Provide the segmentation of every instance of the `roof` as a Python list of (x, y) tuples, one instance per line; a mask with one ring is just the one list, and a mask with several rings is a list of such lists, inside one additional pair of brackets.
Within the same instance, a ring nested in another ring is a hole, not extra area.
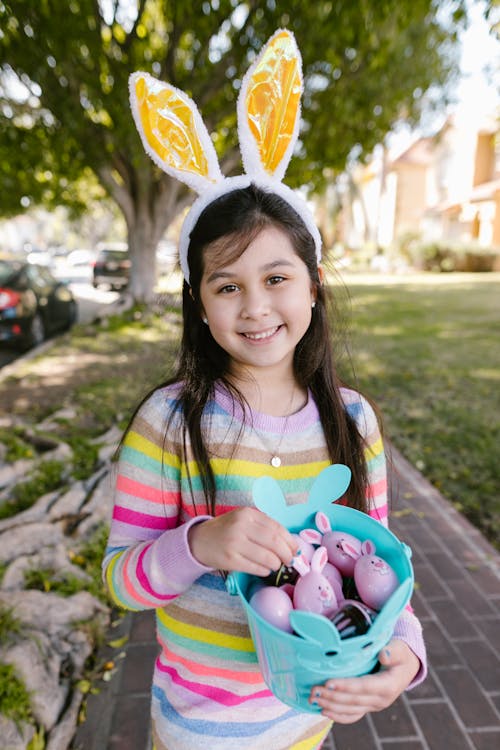
[(422, 137), (417, 140), (399, 155), (391, 161), (391, 166), (401, 164), (405, 164), (421, 166), (427, 166), (433, 161), (433, 147), (434, 139), (430, 137)]

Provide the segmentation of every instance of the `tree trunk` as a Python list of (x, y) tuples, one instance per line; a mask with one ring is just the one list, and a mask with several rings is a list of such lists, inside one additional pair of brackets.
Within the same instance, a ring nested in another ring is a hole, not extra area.
[(157, 241), (154, 236), (155, 232), (152, 223), (143, 212), (139, 212), (134, 223), (128, 226), (128, 241), (131, 263), (130, 284), (129, 289), (135, 302), (149, 305), (153, 300), (156, 281), (156, 253)]
[[(156, 278), (156, 249), (167, 228), (174, 218), (192, 202), (194, 196), (192, 192), (175, 179), (166, 174), (158, 176), (156, 168), (152, 168), (149, 158), (144, 153), (142, 165), (137, 168), (116, 158), (114, 171), (104, 166), (96, 172), (98, 179), (116, 202), (124, 216), (128, 233), (128, 243), (131, 265), (129, 290), (136, 303), (148, 305), (154, 301)], [(119, 174), (118, 180), (115, 173)]]
[(136, 193), (126, 191), (126, 200), (117, 200), (117, 193), (114, 196), (125, 217), (128, 233), (128, 242), (131, 266), (129, 291), (136, 303), (148, 305), (153, 302), (157, 277), (156, 268), (156, 249), (167, 228), (172, 221), (192, 200), (192, 193), (182, 188), (176, 180), (165, 175), (157, 183), (151, 179), (141, 179), (134, 181), (139, 187)]

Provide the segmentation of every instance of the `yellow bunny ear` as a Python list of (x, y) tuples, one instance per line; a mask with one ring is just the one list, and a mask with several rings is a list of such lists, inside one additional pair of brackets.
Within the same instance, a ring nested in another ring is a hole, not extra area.
[(282, 180), (291, 157), (298, 134), (300, 119), (300, 102), (303, 86), (300, 53), (292, 33), (287, 30), (280, 29), (270, 39), (244, 77), (238, 101), (238, 122), (240, 146), (245, 171), (250, 177)]
[(183, 92), (168, 84), (161, 82), (144, 72), (135, 72), (129, 78), (130, 101), (135, 123), (146, 151), (157, 165), (164, 171), (188, 185), (199, 193), (221, 180), (222, 176), (215, 149), (195, 103)]

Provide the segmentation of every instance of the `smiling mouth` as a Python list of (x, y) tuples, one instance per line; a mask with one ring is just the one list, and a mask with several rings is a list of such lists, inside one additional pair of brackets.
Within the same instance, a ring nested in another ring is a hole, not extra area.
[(259, 341), (268, 339), (274, 335), (281, 327), (281, 324), (268, 330), (254, 333), (248, 332), (242, 332), (241, 335), (245, 338), (254, 341)]

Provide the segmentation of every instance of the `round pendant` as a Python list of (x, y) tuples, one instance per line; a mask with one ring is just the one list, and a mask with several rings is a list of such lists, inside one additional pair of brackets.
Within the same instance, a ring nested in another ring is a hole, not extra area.
[(270, 462), (273, 467), (276, 468), (277, 468), (281, 466), (281, 460), (279, 456), (276, 455), (272, 457)]

